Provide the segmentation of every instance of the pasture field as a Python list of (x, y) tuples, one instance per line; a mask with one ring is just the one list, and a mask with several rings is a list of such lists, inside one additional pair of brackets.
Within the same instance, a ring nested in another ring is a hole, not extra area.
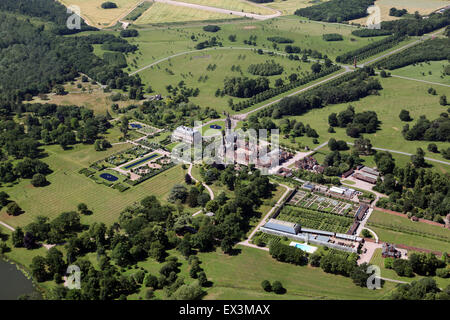
[[(327, 55), (332, 59), (345, 52), (359, 48), (369, 43), (383, 38), (384, 37), (364, 38), (359, 38), (351, 35), (351, 31), (355, 30), (355, 26), (339, 25), (324, 23), (318, 23), (294, 16), (286, 16), (264, 21), (244, 21), (237, 23), (220, 24), (221, 30), (215, 33), (204, 32), (201, 26), (190, 25), (182, 26), (173, 26), (162, 28), (141, 29), (138, 37), (127, 39), (131, 44), (139, 44), (139, 51), (128, 55), (129, 71), (133, 72), (159, 60), (180, 53), (195, 50), (195, 46), (198, 42), (207, 40), (212, 36), (216, 37), (226, 47), (240, 47), (273, 50), (273, 43), (267, 40), (268, 37), (279, 36), (286, 37), (295, 41), (292, 45), (298, 46), (302, 49), (316, 50)], [(332, 44), (322, 39), (322, 35), (328, 33), (338, 33), (343, 35), (344, 41), (337, 41)], [(250, 46), (242, 43), (252, 35), (256, 37), (256, 46)], [(236, 42), (229, 41), (229, 35), (236, 35)], [(279, 51), (284, 51), (284, 44), (278, 44)], [(193, 34), (199, 39), (196, 43), (191, 40)]]
[[(0, 220), (13, 226), (23, 226), (31, 222), (39, 215), (43, 215), (53, 218), (62, 212), (75, 210), (80, 201), (86, 203), (89, 209), (93, 211), (93, 215), (81, 217), (84, 224), (99, 221), (109, 225), (118, 220), (120, 212), (128, 206), (150, 195), (154, 195), (164, 203), (167, 203), (166, 199), (173, 185), (179, 183), (183, 184), (185, 172), (180, 166), (174, 167), (122, 193), (117, 190), (100, 185), (91, 179), (77, 172), (81, 169), (87, 167), (93, 162), (130, 147), (130, 144), (121, 144), (102, 152), (95, 152), (92, 145), (75, 145), (72, 150), (64, 151), (58, 146), (49, 146), (44, 149), (50, 155), (44, 160), (54, 172), (46, 177), (51, 184), (41, 189), (32, 187), (29, 180), (23, 180), (12, 187), (2, 187), (0, 190), (8, 193), (12, 200), (17, 201), (25, 213), (16, 217), (8, 216), (4, 209), (0, 214)], [(186, 207), (186, 212), (194, 212), (199, 209)]]
[[(289, 83), (288, 76), (292, 73), (305, 74), (311, 72), (310, 63), (306, 63), (290, 60), (286, 57), (277, 55), (271, 56), (267, 54), (259, 55), (251, 50), (239, 49), (221, 49), (205, 51), (204, 53), (194, 53), (173, 58), (168, 61), (163, 62), (140, 73), (142, 78), (145, 83), (149, 83), (155, 91), (164, 95), (168, 94), (166, 86), (170, 84), (175, 87), (180, 81), (184, 81), (187, 88), (200, 88), (200, 94), (196, 97), (189, 98), (190, 101), (203, 107), (209, 106), (215, 109), (220, 113), (223, 111), (232, 111), (228, 104), (230, 97), (236, 103), (247, 99), (232, 97), (226, 95), (222, 97), (216, 97), (215, 93), (218, 88), (223, 89), (223, 84), (226, 77), (242, 77), (255, 78), (260, 77), (250, 74), (247, 70), (250, 64), (255, 64), (262, 63), (273, 60), (284, 67), (284, 72), (279, 75), (269, 76), (270, 86), (274, 87), (275, 79), (282, 78), (285, 83)], [(241, 68), (236, 72), (235, 67)]]
[[(289, 119), (295, 119), (309, 125), (319, 133), (319, 143), (325, 142), (332, 138), (352, 142), (354, 139), (346, 135), (345, 128), (335, 128), (336, 133), (328, 133), (328, 116), (332, 113), (338, 113), (344, 110), (350, 105), (354, 106), (356, 112), (375, 111), (381, 123), (380, 128), (376, 133), (363, 135), (371, 140), (373, 147), (377, 147), (406, 152), (412, 154), (416, 153), (416, 148), (421, 147), (425, 152), (427, 157), (446, 161), (440, 153), (432, 153), (427, 151), (428, 141), (408, 141), (403, 138), (401, 131), (406, 122), (402, 122), (399, 118), (399, 114), (402, 109), (408, 110), (414, 120), (408, 123), (412, 126), (421, 115), (426, 115), (429, 120), (433, 120), (448, 109), (439, 104), (439, 95), (445, 94), (450, 97), (450, 87), (432, 86), (428, 84), (414, 81), (391, 77), (392, 78), (379, 78), (383, 88), (378, 95), (372, 95), (350, 103), (326, 106), (320, 109), (314, 109), (301, 116), (290, 116)], [(316, 146), (312, 143), (312, 139), (305, 136), (296, 138), (295, 146), (300, 142), (311, 147)], [(448, 147), (448, 143), (442, 142), (435, 142), (439, 149)], [(437, 95), (430, 95), (427, 91), (431, 86), (437, 90)], [(280, 138), (281, 142), (288, 145), (292, 144), (289, 139)]]
[(445, 66), (449, 64), (448, 61), (429, 61), (431, 62), (416, 64), (418, 65), (412, 65), (390, 71), (394, 75), (402, 76), (427, 81), (445, 84), (450, 86), (450, 75), (446, 75), (443, 71)]
[(86, 19), (88, 24), (98, 28), (102, 28), (108, 26), (113, 25), (135, 7), (142, 0), (114, 0), (113, 2), (117, 4), (117, 8), (111, 9), (105, 9), (101, 8), (101, 4), (105, 2), (104, 0), (57, 0), (67, 7), (74, 5), (79, 7), (81, 11), (81, 16)]
[[(381, 252), (381, 247), (375, 250), (370, 262), (370, 264), (376, 265), (380, 267), (381, 277), (386, 278), (403, 281), (409, 282), (418, 280), (425, 277), (417, 275), (413, 277), (408, 277), (398, 276), (394, 270), (385, 268), (384, 263), (385, 258), (382, 257)], [(437, 283), (440, 288), (444, 288), (450, 284), (450, 279), (446, 279), (435, 276), (433, 278)]]
[(206, 6), (227, 9), (230, 10), (250, 13), (262, 15), (270, 15), (276, 13), (274, 10), (266, 7), (266, 4), (259, 4), (253, 3), (249, 1), (239, 0), (174, 0), (178, 1)]
[(378, 211), (374, 211), (369, 220), (368, 227), (376, 233), (381, 241), (397, 244), (402, 244), (410, 246), (443, 252), (450, 252), (450, 231), (443, 228), (418, 222), (413, 222), (408, 219), (382, 212)]
[(169, 4), (156, 2), (135, 21), (136, 25), (154, 24), (179, 22), (200, 21), (230, 19), (238, 18), (239, 17), (223, 13), (209, 11)]

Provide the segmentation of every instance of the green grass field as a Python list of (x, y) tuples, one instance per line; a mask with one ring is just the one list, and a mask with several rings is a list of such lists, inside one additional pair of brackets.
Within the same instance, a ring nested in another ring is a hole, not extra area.
[[(244, 76), (250, 78), (254, 78), (258, 77), (247, 72), (249, 64), (263, 63), (269, 60), (273, 60), (283, 66), (284, 70), (283, 74), (267, 77), (273, 87), (276, 79), (282, 78), (286, 84), (290, 81), (286, 78), (292, 73), (302, 73), (311, 72), (310, 67), (310, 63), (304, 63), (290, 60), (286, 57), (282, 56), (278, 56), (260, 55), (250, 50), (240, 49), (214, 49), (210, 50), (176, 57), (161, 63), (140, 73), (144, 82), (151, 84), (154, 90), (159, 93), (168, 94), (165, 88), (168, 84), (175, 86), (181, 81), (185, 82), (187, 87), (200, 89), (200, 94), (196, 97), (191, 97), (190, 101), (204, 107), (209, 106), (215, 109), (220, 113), (223, 111), (232, 111), (228, 106), (229, 96), (220, 97), (216, 97), (215, 93), (218, 88), (223, 89), (223, 82), (226, 77), (239, 77)], [(239, 67), (242, 72), (236, 71), (231, 71), (233, 66)], [(233, 101), (238, 102), (247, 99), (233, 98)], [(216, 66), (214, 70), (206, 68), (214, 65)]]
[[(450, 85), (450, 76), (443, 73), (443, 68), (449, 63), (446, 61), (431, 61), (427, 63), (421, 63), (417, 65), (412, 65), (390, 71), (393, 75), (397, 75), (427, 81), (445, 84)], [(436, 89), (441, 87), (436, 86)]]
[[(233, 300), (245, 299), (254, 300), (259, 299), (263, 300), (278, 299), (294, 300), (319, 299), (356, 299), (361, 300), (386, 298), (389, 293), (394, 287), (393, 283), (387, 282), (382, 290), (373, 291), (355, 286), (349, 278), (325, 273), (319, 268), (313, 268), (308, 266), (302, 267), (279, 262), (271, 258), (267, 251), (241, 246), (236, 246), (242, 252), (235, 256), (224, 255), (221, 251), (197, 254), (201, 261), (201, 266), (204, 270), (209, 280), (213, 282), (213, 286), (207, 289), (206, 300), (213, 299)], [(261, 282), (266, 279), (272, 281), (279, 280), (287, 290), (286, 294), (280, 295), (263, 291), (261, 287)], [(179, 275), (185, 278), (186, 284), (195, 281), (189, 277), (189, 267), (185, 259), (180, 256), (178, 252), (172, 250), (169, 254), (177, 256), (182, 264)], [(147, 270), (154, 275), (158, 274), (161, 265), (149, 258), (146, 262), (139, 262), (138, 266)], [(142, 288), (140, 292), (129, 297), (131, 299), (144, 298), (146, 288)], [(161, 299), (165, 298), (162, 290), (156, 290), (155, 296)]]
[(443, 252), (450, 252), (450, 230), (440, 227), (418, 222), (413, 222), (409, 219), (379, 211), (374, 211), (370, 217), (368, 226), (376, 232), (380, 240), (385, 242), (389, 242), (438, 251)]
[[(429, 120), (433, 120), (437, 118), (441, 112), (445, 112), (447, 108), (439, 105), (439, 95), (443, 94), (450, 95), (450, 88), (434, 86), (437, 91), (438, 95), (434, 96), (426, 93), (430, 85), (418, 82), (396, 78), (379, 78), (384, 89), (379, 91), (379, 95), (372, 95), (355, 102), (335, 105), (330, 105), (320, 109), (314, 109), (301, 116), (290, 116), (289, 119), (295, 119), (301, 121), (305, 124), (310, 124), (317, 132), (320, 136), (318, 139), (320, 143), (327, 141), (332, 137), (338, 140), (344, 140), (352, 143), (354, 139), (346, 135), (345, 128), (335, 128), (336, 133), (328, 133), (328, 115), (333, 112), (338, 113), (344, 110), (350, 105), (354, 106), (356, 112), (360, 112), (370, 110), (376, 112), (381, 123), (380, 130), (373, 134), (366, 134), (365, 137), (370, 139), (373, 146), (383, 148), (411, 153), (415, 153), (417, 148), (420, 147), (425, 151), (427, 157), (446, 161), (440, 153), (436, 153), (427, 152), (427, 145), (431, 142), (421, 141), (406, 141), (401, 134), (401, 130), (406, 123), (401, 121), (398, 116), (402, 108), (410, 111), (411, 116), (414, 120), (410, 124), (411, 127), (421, 115), (426, 115)], [(313, 147), (312, 138), (304, 137), (296, 138), (296, 145), (299, 141), (300, 143)], [(448, 147), (448, 143), (442, 142), (435, 142), (439, 149)], [(289, 139), (280, 138), (281, 143), (291, 144)]]
[[(129, 148), (130, 144), (120, 144), (104, 152), (95, 152), (92, 145), (76, 145), (72, 150), (64, 151), (58, 146), (50, 146), (45, 148), (49, 155), (44, 160), (54, 172), (47, 177), (51, 184), (43, 188), (36, 188), (32, 187), (29, 180), (24, 180), (12, 187), (2, 187), (0, 190), (7, 192), (13, 200), (17, 201), (25, 213), (16, 217), (8, 216), (4, 210), (0, 214), (0, 220), (13, 226), (22, 226), (31, 222), (39, 215), (44, 215), (53, 218), (62, 212), (75, 210), (79, 202), (84, 202), (95, 214), (81, 217), (84, 224), (99, 221), (109, 225), (118, 220), (120, 212), (128, 206), (150, 195), (155, 195), (165, 203), (172, 186), (177, 183), (184, 183), (185, 170), (178, 166), (170, 169), (122, 193), (116, 190), (97, 183), (91, 179), (77, 172), (81, 169), (87, 167), (90, 163), (104, 158), (113, 153)], [(190, 208), (186, 206), (186, 212), (195, 212), (199, 208)]]

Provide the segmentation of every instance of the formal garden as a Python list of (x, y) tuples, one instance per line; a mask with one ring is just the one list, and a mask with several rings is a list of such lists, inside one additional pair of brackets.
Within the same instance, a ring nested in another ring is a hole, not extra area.
[(332, 213), (341, 215), (346, 216), (354, 216), (358, 207), (357, 205), (349, 201), (338, 200), (321, 195), (310, 192), (298, 190), (292, 198), (290, 199), (289, 204), (293, 206), (304, 208), (311, 209), (328, 213)]
[(346, 233), (349, 229), (353, 222), (352, 218), (329, 213), (322, 212), (313, 210), (286, 205), (281, 211), (276, 218), (279, 220), (291, 222), (299, 224), (303, 227), (332, 232), (341, 233)]

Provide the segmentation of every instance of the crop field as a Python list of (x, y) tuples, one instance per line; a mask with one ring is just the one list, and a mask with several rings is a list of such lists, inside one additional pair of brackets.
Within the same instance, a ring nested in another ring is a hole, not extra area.
[(276, 219), (285, 221), (292, 222), (299, 224), (303, 227), (333, 232), (342, 233), (346, 233), (352, 224), (353, 220), (349, 218), (332, 214), (306, 209), (289, 206), (285, 206), (277, 217)]
[(189, 3), (196, 4), (213, 7), (226, 9), (234, 11), (237, 11), (257, 14), (262, 15), (270, 15), (275, 13), (275, 11), (269, 8), (266, 8), (266, 4), (262, 4), (260, 5), (253, 3), (249, 1), (237, 0), (174, 0)]
[[(368, 225), (376, 232), (382, 241), (397, 243), (422, 248), (440, 251), (450, 251), (450, 230), (441, 227), (435, 226), (420, 222), (414, 222), (406, 218), (379, 211), (374, 211), (370, 217)], [(374, 230), (380, 230), (381, 234)], [(394, 239), (398, 241), (393, 241)]]
[(312, 5), (315, 3), (325, 2), (326, 0), (323, 1), (319, 0), (315, 1), (307, 0), (275, 0), (272, 2), (263, 4), (267, 7), (275, 9), (280, 11), (285, 15), (292, 15), (298, 9), (307, 7)]
[(134, 24), (141, 25), (150, 24), (169, 23), (178, 22), (201, 21), (212, 20), (233, 19), (239, 17), (228, 14), (196, 9), (197, 8), (192, 8), (156, 2), (136, 20)]
[[(314, 109), (301, 116), (290, 116), (289, 119), (295, 119), (309, 125), (319, 133), (319, 143), (327, 142), (331, 138), (352, 142), (354, 139), (346, 135), (345, 128), (335, 128), (336, 133), (328, 133), (328, 115), (332, 113), (338, 113), (344, 110), (350, 105), (354, 106), (356, 113), (370, 110), (376, 112), (381, 123), (380, 128), (376, 133), (363, 135), (370, 139), (373, 146), (415, 154), (417, 148), (421, 147), (425, 152), (427, 157), (446, 161), (440, 153), (432, 153), (427, 151), (427, 145), (431, 142), (423, 141), (408, 141), (403, 138), (401, 131), (406, 122), (402, 122), (399, 118), (399, 114), (402, 109), (408, 110), (414, 120), (409, 123), (410, 127), (422, 115), (426, 115), (429, 120), (434, 120), (448, 108), (439, 105), (439, 95), (445, 94), (450, 97), (450, 88), (441, 86), (434, 86), (424, 83), (392, 77), (390, 78), (379, 78), (383, 88), (378, 95), (372, 95), (355, 102), (335, 105), (329, 105), (319, 109)], [(304, 137), (296, 137), (296, 144), (300, 142), (313, 148), (312, 138)], [(442, 142), (435, 142), (439, 149), (448, 147), (448, 143)], [(431, 95), (426, 91), (431, 87), (436, 89), (438, 95)], [(280, 137), (280, 142), (289, 145), (291, 140)]]
[(57, 0), (68, 7), (72, 5), (78, 6), (81, 11), (81, 16), (86, 19), (90, 25), (100, 28), (115, 24), (117, 20), (124, 16), (136, 6), (141, 0), (114, 0), (113, 2), (117, 4), (117, 8), (111, 9), (105, 9), (101, 8), (101, 4), (106, 1), (102, 0)]
[[(398, 9), (407, 9), (408, 13), (413, 14), (417, 11), (422, 15), (427, 15), (439, 9), (448, 5), (448, 1), (442, 0), (378, 0), (374, 3), (380, 8), (381, 14), (381, 21), (387, 21), (399, 19), (398, 17), (394, 17), (389, 15), (390, 8), (394, 7)], [(357, 19), (350, 21), (356, 23), (365, 24), (367, 20), (367, 16), (366, 18)]]
[[(93, 215), (82, 217), (82, 222), (87, 223), (99, 221), (109, 225), (117, 220), (121, 211), (126, 207), (150, 195), (154, 195), (164, 203), (173, 185), (177, 183), (184, 183), (184, 170), (179, 166), (174, 167), (122, 193), (117, 190), (100, 185), (94, 181), (78, 173), (80, 169), (88, 167), (90, 163), (122, 150), (129, 148), (130, 144), (116, 145), (107, 151), (94, 153), (93, 146), (83, 146), (77, 145), (71, 150), (63, 152), (59, 146), (50, 146), (45, 149), (50, 156), (44, 160), (54, 172), (47, 177), (51, 184), (43, 189), (32, 187), (29, 180), (23, 180), (12, 187), (2, 187), (0, 190), (8, 193), (12, 199), (19, 203), (25, 213), (16, 217), (8, 216), (4, 210), (0, 214), (0, 220), (14, 226), (22, 226), (31, 222), (39, 215), (44, 215), (53, 218), (62, 212), (75, 210), (80, 201), (86, 203), (89, 209), (93, 211)], [(186, 208), (186, 212), (194, 212), (195, 208)]]
[(444, 67), (449, 65), (448, 61), (429, 61), (431, 62), (416, 64), (418, 65), (412, 65), (390, 71), (394, 75), (402, 76), (427, 81), (445, 84), (450, 86), (450, 75), (444, 74)]

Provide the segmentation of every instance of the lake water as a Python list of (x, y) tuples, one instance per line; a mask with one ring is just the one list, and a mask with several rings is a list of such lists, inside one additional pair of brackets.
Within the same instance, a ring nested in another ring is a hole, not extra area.
[(16, 265), (10, 263), (5, 261), (0, 258), (0, 300), (16, 300), (20, 295), (25, 294), (30, 294), (36, 291), (33, 285), (31, 280), (26, 278), (24, 274), (19, 270), (17, 269)]

